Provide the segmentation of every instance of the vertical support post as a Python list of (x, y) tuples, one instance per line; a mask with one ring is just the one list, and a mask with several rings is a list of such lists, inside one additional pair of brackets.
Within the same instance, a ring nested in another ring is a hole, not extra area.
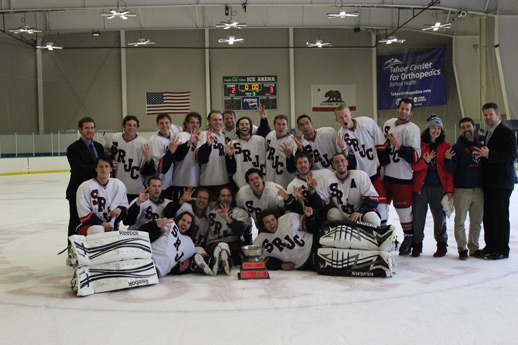
[(295, 98), (294, 67), (294, 50), (293, 45), (294, 47), (293, 27), (289, 27), (289, 72), (290, 94), (290, 122), (294, 129), (296, 125), (295, 119), (296, 121), (295, 106)]
[(121, 69), (121, 92), (122, 108), (122, 112), (121, 117), (123, 118), (128, 113), (127, 104), (127, 71), (126, 48), (125, 50), (126, 45), (125, 30), (120, 30), (120, 37)]

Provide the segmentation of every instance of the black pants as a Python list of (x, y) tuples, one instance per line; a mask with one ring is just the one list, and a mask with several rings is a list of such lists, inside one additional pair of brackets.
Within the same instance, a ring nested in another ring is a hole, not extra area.
[(486, 244), (486, 249), (490, 252), (496, 252), (499, 254), (509, 255), (509, 248), (510, 228), (509, 213), (510, 197), (513, 190), (508, 190), (499, 188), (495, 189), (495, 188), (490, 189), (484, 188), (484, 214), (483, 218), (484, 232), (484, 237)]
[(77, 210), (76, 202), (75, 198), (71, 200), (67, 200), (69, 201), (69, 210), (70, 216), (68, 228), (67, 244), (68, 246), (68, 237), (72, 235), (76, 234), (76, 229), (80, 222)]

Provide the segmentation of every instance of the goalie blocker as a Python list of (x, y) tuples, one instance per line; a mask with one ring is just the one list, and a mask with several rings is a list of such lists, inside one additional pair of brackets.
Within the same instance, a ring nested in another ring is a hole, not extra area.
[(72, 291), (79, 296), (87, 296), (92, 294), (149, 285), (158, 284), (158, 278), (157, 273), (152, 259), (137, 259), (107, 263), (84, 267), (77, 267), (71, 282)]
[(393, 265), (390, 252), (397, 249), (397, 240), (393, 234), (394, 230), (393, 226), (378, 227), (367, 223), (345, 221), (336, 222), (326, 222), (317, 235), (319, 247), (314, 255), (314, 267), (318, 274), (338, 276), (373, 277), (391, 277), (393, 273)]

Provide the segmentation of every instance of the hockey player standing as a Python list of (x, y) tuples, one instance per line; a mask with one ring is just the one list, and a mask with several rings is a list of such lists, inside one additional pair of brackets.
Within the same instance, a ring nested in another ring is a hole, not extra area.
[(211, 110), (207, 118), (209, 126), (208, 130), (201, 133), (195, 153), (197, 162), (201, 165), (200, 176), (200, 186), (209, 190), (214, 199), (220, 188), (230, 182), (225, 163), (225, 135), (222, 133), (223, 121), (222, 113), (218, 110)]
[(173, 194), (172, 199), (175, 200), (179, 200), (184, 189), (188, 187), (198, 187), (199, 183), (200, 166), (195, 159), (195, 151), (198, 143), (200, 131), (199, 133), (202, 118), (200, 114), (195, 112), (191, 112), (186, 115), (184, 122), (185, 131), (176, 134), (174, 141), (179, 142), (179, 145), (174, 155), (174, 161), (175, 167), (173, 172), (172, 183)]
[(173, 191), (168, 188), (172, 186), (172, 173), (174, 169), (173, 159), (173, 155), (177, 148), (179, 143), (173, 139), (176, 134), (182, 131), (182, 128), (172, 124), (170, 116), (166, 113), (158, 114), (156, 120), (158, 131), (149, 139), (149, 145), (154, 162), (158, 175), (162, 182), (162, 187), (164, 191), (164, 196), (169, 198)]
[(297, 126), (304, 136), (301, 138), (294, 136), (295, 142), (297, 143), (298, 151), (310, 154), (312, 158), (312, 169), (316, 170), (323, 169), (331, 169), (331, 158), (333, 155), (342, 151), (336, 142), (336, 131), (330, 127), (322, 127), (315, 130), (311, 119), (308, 115), (304, 114), (297, 117)]
[(411, 253), (413, 239), (412, 188), (413, 173), (411, 164), (417, 162), (421, 155), (420, 132), (419, 128), (414, 123), (410, 122), (414, 103), (410, 98), (402, 98), (398, 105), (398, 118), (393, 118), (386, 121), (383, 127), (383, 132), (387, 138), (389, 162), (385, 168), (384, 177), (384, 185), (388, 204), (394, 200), (394, 206), (398, 214), (404, 234), (404, 239), (399, 250), (399, 255), (407, 255)]
[(139, 121), (137, 117), (132, 115), (128, 115), (122, 120), (123, 132), (115, 133), (110, 135), (106, 134), (104, 136), (106, 140), (105, 147), (105, 151), (107, 155), (111, 155), (114, 162), (114, 177), (122, 181), (127, 189), (129, 203), (138, 196), (141, 189), (144, 188), (144, 175), (151, 176), (156, 172), (147, 140), (138, 135)]
[(233, 179), (238, 188), (248, 185), (247, 181), (245, 179), (245, 175), (248, 170), (252, 168), (260, 169), (265, 174), (266, 148), (266, 140), (261, 136), (251, 134), (253, 126), (251, 119), (247, 117), (242, 117), (237, 122), (237, 129), (236, 131), (238, 138), (231, 141), (227, 146), (226, 164), (228, 173), (233, 175)]

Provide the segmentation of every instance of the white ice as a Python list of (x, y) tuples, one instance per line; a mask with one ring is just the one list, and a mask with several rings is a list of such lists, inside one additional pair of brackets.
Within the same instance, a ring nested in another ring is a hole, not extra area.
[[(271, 280), (239, 281), (236, 275), (211, 277), (194, 274), (163, 278), (159, 285), (96, 295), (82, 298), (76, 297), (69, 288), (72, 268), (65, 266), (65, 256), (56, 254), (65, 248), (68, 217), (68, 204), (64, 197), (69, 173), (0, 176), (0, 217), (0, 344), (280, 344), (518, 344), (518, 244), (516, 232), (518, 225), (518, 195), (514, 192), (511, 203), (511, 252), (508, 260), (490, 261), (472, 258), (466, 261), (459, 261), (453, 231), (453, 218), (448, 219), (448, 255), (443, 258), (434, 258), (433, 220), (428, 216), (423, 254), (420, 258), (400, 257), (394, 252), (396, 276), (387, 279), (371, 278), (328, 277), (309, 272), (270, 272)], [(396, 214), (392, 208), (390, 223), (397, 225), (399, 237), (401, 233)]]

